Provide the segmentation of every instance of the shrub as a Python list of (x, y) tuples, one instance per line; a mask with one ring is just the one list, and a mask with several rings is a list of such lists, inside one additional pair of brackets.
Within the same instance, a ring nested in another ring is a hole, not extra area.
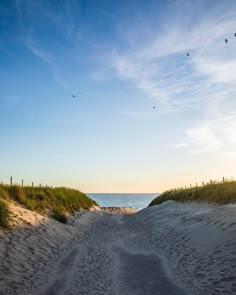
[(67, 223), (67, 217), (65, 213), (64, 213), (62, 209), (58, 208), (54, 208), (53, 211), (52, 217), (58, 221), (65, 224)]
[(4, 201), (1, 201), (0, 199), (0, 226), (5, 227), (5, 228), (8, 227), (9, 223), (10, 216), (10, 212), (7, 206)]

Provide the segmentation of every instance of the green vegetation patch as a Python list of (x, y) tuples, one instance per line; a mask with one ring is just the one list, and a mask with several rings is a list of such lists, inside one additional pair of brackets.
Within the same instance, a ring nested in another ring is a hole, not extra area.
[(88, 209), (97, 204), (94, 200), (91, 199), (86, 195), (78, 190), (61, 187), (56, 188), (40, 187), (32, 187), (28, 186), (24, 187), (18, 186), (13, 186), (1, 184), (0, 187), (0, 198), (8, 200), (13, 200), (25, 206), (27, 209), (41, 213), (47, 213), (48, 209), (53, 212), (52, 216), (56, 219), (60, 221), (66, 223), (66, 215), (72, 214), (81, 209)]
[(6, 228), (9, 226), (10, 214), (10, 212), (5, 202), (1, 200), (0, 201), (0, 226)]
[(171, 200), (181, 202), (203, 202), (221, 204), (225, 204), (236, 203), (236, 181), (226, 181), (224, 182), (214, 182), (201, 187), (198, 187), (186, 189), (171, 190), (163, 193), (152, 201), (148, 206), (156, 205), (160, 204), (166, 201)]
[(53, 211), (52, 215), (54, 219), (55, 219), (60, 222), (65, 224), (66, 222), (67, 224), (67, 217), (66, 215), (61, 208), (54, 208)]

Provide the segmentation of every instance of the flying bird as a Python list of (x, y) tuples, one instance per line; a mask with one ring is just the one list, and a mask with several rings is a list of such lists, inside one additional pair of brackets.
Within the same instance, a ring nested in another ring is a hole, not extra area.
[(189, 52), (188, 54), (187, 52), (187, 56), (190, 56)]
[(71, 96), (74, 98), (76, 98), (76, 96), (74, 95)]
[(228, 39), (225, 39), (225, 43), (228, 43)]
[(156, 106), (153, 106), (153, 109), (156, 109)]
[(236, 38), (236, 33), (234, 35)]

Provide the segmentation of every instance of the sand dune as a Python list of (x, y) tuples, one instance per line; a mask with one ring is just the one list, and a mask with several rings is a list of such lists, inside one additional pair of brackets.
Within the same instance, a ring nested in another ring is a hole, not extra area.
[(236, 205), (216, 206), (204, 204), (181, 204), (173, 202), (168, 202), (159, 206), (155, 206), (141, 212), (135, 217), (147, 225), (150, 231), (149, 239), (150, 247), (156, 250), (158, 254), (162, 259), (167, 269), (177, 284), (185, 289), (187, 294), (236, 294)]
[(154, 206), (130, 215), (108, 214), (102, 211), (78, 213), (76, 217), (70, 219), (69, 224), (65, 225), (22, 208), (19, 210), (24, 215), (14, 231), (0, 234), (0, 294), (71, 294), (121, 295), (188, 294), (231, 294), (236, 294), (236, 205), (216, 206), (201, 204), (178, 204), (174, 202), (168, 202), (158, 206)]

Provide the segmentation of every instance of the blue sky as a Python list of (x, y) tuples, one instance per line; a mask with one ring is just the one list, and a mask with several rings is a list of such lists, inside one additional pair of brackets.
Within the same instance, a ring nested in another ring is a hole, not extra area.
[(234, 0), (202, 1), (179, 0), (173, 1), (47, 1), (13, 0), (0, 2), (0, 130), (1, 134), (0, 163), (0, 180), (6, 182), (11, 175), (17, 183), (23, 178), (27, 184), (31, 182), (74, 187), (86, 192), (160, 192), (170, 188), (213, 179), (219, 179), (223, 176), (230, 178), (236, 175), (236, 38), (236, 4)]

